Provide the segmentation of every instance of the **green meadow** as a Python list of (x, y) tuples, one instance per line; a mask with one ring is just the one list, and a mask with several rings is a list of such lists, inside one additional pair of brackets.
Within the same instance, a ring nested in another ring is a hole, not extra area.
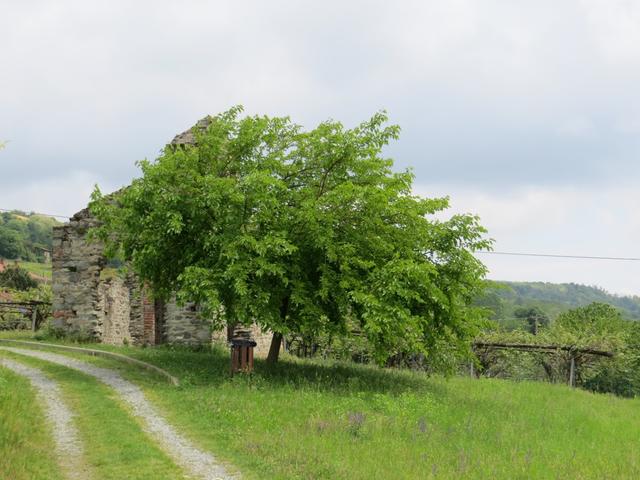
[[(570, 389), (564, 385), (484, 379), (427, 377), (423, 373), (383, 369), (344, 363), (302, 360), (286, 356), (276, 367), (269, 367), (258, 359), (253, 375), (228, 375), (228, 352), (219, 349), (198, 351), (174, 348), (137, 348), (90, 345), (126, 354), (159, 366), (181, 379), (179, 388), (168, 384), (163, 378), (117, 361), (74, 354), (90, 362), (120, 370), (124, 376), (138, 383), (169, 420), (201, 446), (239, 469), (245, 478), (294, 479), (413, 479), (417, 478), (522, 479), (605, 479), (640, 478), (640, 401)], [(60, 367), (44, 366), (46, 373), (55, 377), (79, 409), (84, 436), (99, 451), (90, 460), (101, 478), (117, 478), (119, 465), (137, 465), (140, 472), (153, 472), (171, 479), (171, 468), (147, 440), (134, 441), (138, 448), (124, 456), (107, 440), (116, 434), (99, 431), (121, 429), (117, 439), (139, 434), (139, 427), (110, 396), (108, 389)], [(28, 401), (32, 401), (24, 382), (3, 370), (3, 389), (17, 389)], [(25, 455), (42, 458), (38, 450), (24, 452), (8, 444), (6, 438), (0, 452), (20, 463)], [(44, 435), (40, 416), (28, 419), (29, 427)], [(7, 411), (4, 405), (0, 414), (10, 419), (25, 412)], [(109, 466), (100, 465), (99, 457), (108, 458)], [(11, 443), (20, 439), (5, 436)], [(12, 478), (41, 478), (27, 475)], [(25, 360), (35, 365), (43, 362)]]

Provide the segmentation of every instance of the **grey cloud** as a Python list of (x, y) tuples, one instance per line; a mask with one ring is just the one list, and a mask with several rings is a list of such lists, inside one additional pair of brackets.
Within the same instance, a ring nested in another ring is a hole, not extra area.
[(125, 183), (136, 174), (135, 160), (155, 156), (167, 140), (206, 114), (219, 112), (237, 103), (245, 104), (248, 112), (287, 115), (309, 127), (330, 116), (351, 125), (384, 108), (403, 129), (401, 141), (388, 149), (401, 167), (413, 166), (419, 180), (487, 186), (562, 183), (595, 183), (637, 173), (640, 97), (635, 87), (640, 77), (640, 43), (635, 42), (640, 9), (611, 1), (604, 12), (600, 3), (587, 1), (512, 3), (464, 0), (445, 2), (321, 2), (87, 2), (68, 0), (53, 3), (30, 1), (4, 5), (0, 28), (4, 72), (0, 77), (0, 138), (12, 141), (0, 155), (0, 186), (27, 176), (49, 178), (73, 171), (88, 171), (115, 184)]
[[(640, 4), (619, 0), (583, 0), (519, 2), (463, 0), (349, 1), (164, 1), (0, 0), (0, 140), (11, 141), (0, 153), (0, 208), (20, 208), (71, 214), (84, 206), (95, 181), (107, 191), (126, 184), (138, 173), (134, 161), (155, 157), (166, 142), (204, 116), (243, 103), (250, 114), (288, 115), (308, 128), (330, 117), (352, 126), (384, 108), (402, 128), (401, 140), (387, 148), (399, 168), (414, 167), (419, 194), (451, 194), (455, 210), (479, 213), (502, 248), (633, 256), (639, 229), (635, 180), (640, 172)], [(619, 265), (611, 268), (489, 258), (493, 278), (595, 282), (619, 292), (638, 292), (638, 276)]]
[(410, 127), (404, 128), (401, 141), (390, 149), (391, 155), (400, 160), (397, 165), (413, 167), (419, 180), (481, 185), (493, 188), (502, 186), (558, 184), (562, 185), (595, 184), (629, 178), (640, 173), (640, 143), (638, 135), (616, 131), (612, 126), (594, 127), (593, 131), (575, 134), (560, 131), (554, 124), (523, 127), (516, 123), (498, 122), (477, 112), (476, 117), (469, 111), (464, 117), (444, 119), (426, 110), (416, 122), (405, 122)]

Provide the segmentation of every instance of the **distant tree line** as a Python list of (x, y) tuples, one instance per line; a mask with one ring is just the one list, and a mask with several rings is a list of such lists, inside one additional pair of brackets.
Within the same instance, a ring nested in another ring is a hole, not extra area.
[(55, 219), (37, 214), (13, 211), (0, 213), (0, 258), (42, 262), (45, 260), (45, 250), (51, 250), (52, 244), (52, 228), (59, 223)]
[[(539, 319), (543, 321), (552, 321), (562, 313), (573, 308), (585, 306), (594, 302), (612, 305), (619, 310), (623, 318), (631, 320), (640, 320), (640, 297), (634, 296), (620, 296), (609, 293), (602, 288), (571, 283), (565, 284), (558, 284), (539, 282), (499, 282), (491, 281), (483, 294), (476, 299), (476, 304), (487, 309), (491, 318), (507, 330), (515, 330), (526, 329), (530, 322), (531, 315), (544, 315), (547, 320)], [(536, 310), (535, 314), (531, 312), (532, 308)]]

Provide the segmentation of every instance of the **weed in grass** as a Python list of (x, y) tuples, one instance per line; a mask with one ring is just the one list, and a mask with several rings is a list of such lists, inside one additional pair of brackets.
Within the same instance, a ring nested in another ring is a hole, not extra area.
[(349, 412), (347, 416), (348, 420), (348, 430), (351, 435), (355, 437), (359, 437), (361, 435), (362, 431), (366, 418), (365, 414), (361, 412)]
[(418, 420), (417, 425), (419, 432), (425, 434), (423, 433), (427, 433), (428, 428), (426, 420), (424, 417), (420, 417)]
[(259, 454), (259, 453), (262, 449), (261, 445), (257, 443), (253, 442), (248, 442), (246, 445), (246, 449), (248, 453), (253, 454)]
[(464, 475), (468, 471), (469, 467), (469, 460), (470, 460), (468, 455), (463, 449), (459, 451), (458, 460), (457, 471), (460, 475)]
[(465, 430), (468, 434), (472, 434), (473, 426), (473, 422), (471, 416), (470, 416), (466, 419), (464, 428)]
[(322, 434), (329, 430), (331, 426), (331, 425), (328, 421), (322, 420), (318, 420), (315, 424), (315, 428), (318, 434)]

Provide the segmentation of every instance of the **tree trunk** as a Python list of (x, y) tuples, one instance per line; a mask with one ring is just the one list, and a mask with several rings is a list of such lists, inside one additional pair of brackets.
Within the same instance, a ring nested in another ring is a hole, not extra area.
[(226, 331), (227, 329), (227, 342), (230, 342), (232, 339), (234, 335), (235, 327), (237, 325), (233, 324), (227, 324)]
[[(275, 364), (278, 360), (283, 338), (282, 333), (278, 332), (274, 332), (271, 343), (267, 359), (267, 363), (271, 364)], [(280, 316), (284, 325), (289, 307), (289, 297), (287, 296), (283, 298), (282, 303), (280, 309)]]
[(267, 363), (274, 364), (278, 361), (283, 335), (278, 332), (274, 332), (271, 343), (267, 359)]

